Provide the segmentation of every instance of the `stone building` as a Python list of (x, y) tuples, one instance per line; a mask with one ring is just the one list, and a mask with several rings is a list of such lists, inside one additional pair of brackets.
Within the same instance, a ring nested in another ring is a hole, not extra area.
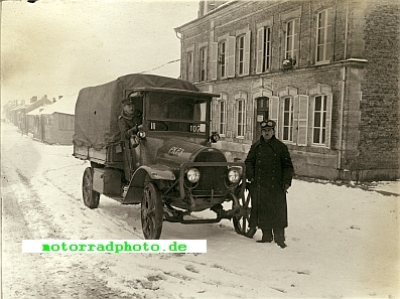
[(356, 181), (394, 179), (399, 177), (399, 2), (390, 0), (375, 1), (369, 0), (323, 0), (299, 1), (272, 0), (268, 1), (200, 1), (198, 18), (175, 29), (181, 41), (181, 78), (195, 83), (197, 87), (204, 91), (221, 94), (213, 103), (212, 130), (218, 131), (222, 138), (215, 146), (223, 150), (230, 159), (238, 158), (244, 159), (252, 143), (260, 137), (259, 122), (265, 119), (271, 119), (277, 122), (276, 136), (287, 145), (291, 153), (297, 175), (331, 179), (358, 180)]

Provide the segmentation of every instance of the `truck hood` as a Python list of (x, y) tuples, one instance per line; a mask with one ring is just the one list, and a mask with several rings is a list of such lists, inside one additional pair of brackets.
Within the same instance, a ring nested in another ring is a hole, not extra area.
[(172, 141), (167, 141), (159, 148), (157, 152), (156, 159), (157, 163), (163, 164), (172, 167), (177, 167), (181, 164), (187, 162), (227, 162), (225, 155), (218, 149), (208, 147), (198, 144), (186, 141), (185, 139), (176, 138)]

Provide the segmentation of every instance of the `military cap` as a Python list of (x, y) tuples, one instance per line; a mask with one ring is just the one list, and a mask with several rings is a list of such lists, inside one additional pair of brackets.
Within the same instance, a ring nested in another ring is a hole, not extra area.
[(276, 122), (271, 120), (265, 120), (267, 121), (262, 121), (260, 124), (261, 130), (265, 129), (272, 128), (274, 129), (276, 126)]
[(135, 104), (132, 98), (126, 98), (128, 99), (124, 99), (122, 102), (123, 105), (133, 105)]

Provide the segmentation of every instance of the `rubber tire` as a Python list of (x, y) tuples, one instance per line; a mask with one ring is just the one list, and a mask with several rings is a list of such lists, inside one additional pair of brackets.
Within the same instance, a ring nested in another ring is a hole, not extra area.
[(98, 207), (100, 202), (100, 193), (97, 192), (93, 190), (93, 168), (91, 167), (87, 167), (84, 172), (83, 178), (82, 181), (82, 195), (84, 204), (91, 209), (94, 209)]
[(141, 205), (141, 217), (142, 231), (145, 239), (159, 239), (161, 234), (163, 222), (163, 206), (161, 197), (161, 193), (158, 188), (156, 184), (152, 182), (148, 182), (143, 189), (143, 193)]

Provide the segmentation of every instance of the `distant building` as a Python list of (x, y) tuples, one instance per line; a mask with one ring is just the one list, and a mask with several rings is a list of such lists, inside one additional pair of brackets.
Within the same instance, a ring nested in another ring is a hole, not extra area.
[(32, 97), (30, 105), (26, 107), (24, 111), (23, 130), (24, 133), (30, 133), (36, 138), (41, 140), (43, 133), (41, 129), (40, 122), (40, 111), (43, 110), (46, 105), (52, 104), (52, 101), (48, 99), (46, 95), (39, 100), (38, 101), (36, 97)]
[(44, 107), (40, 107), (32, 111), (27, 114), (29, 121), (29, 131), (35, 139), (51, 144), (72, 145), (72, 137), (74, 133), (74, 121), (75, 107), (77, 96), (71, 96), (61, 98), (54, 103)]
[(400, 15), (399, 2), (390, 0), (325, 0), (297, 1), (272, 0), (268, 1), (200, 1), (198, 18), (175, 29), (181, 39), (181, 78), (193, 82), (200, 90), (221, 94), (213, 103), (212, 129), (219, 132), (223, 138), (215, 145), (225, 151), (228, 157), (244, 159), (252, 143), (260, 138), (259, 123), (265, 119), (275, 120), (277, 124), (276, 136), (289, 147), (297, 175), (333, 179), (358, 180), (382, 180), (399, 178), (399, 41)]

